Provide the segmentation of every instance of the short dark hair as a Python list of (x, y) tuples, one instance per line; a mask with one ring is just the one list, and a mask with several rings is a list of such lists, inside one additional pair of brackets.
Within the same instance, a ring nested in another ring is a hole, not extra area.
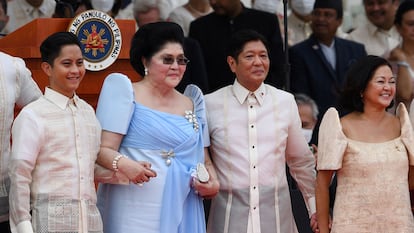
[(402, 22), (403, 15), (407, 12), (411, 10), (414, 10), (414, 1), (407, 1), (409, 0), (402, 2), (399, 6), (396, 13), (394, 21), (395, 24), (401, 26)]
[(70, 32), (56, 32), (47, 37), (41, 44), (40, 46), (41, 60), (42, 62), (46, 62), (53, 66), (54, 61), (59, 55), (63, 46), (70, 45), (77, 45), (81, 49), (81, 45), (76, 35)]
[(257, 41), (261, 41), (265, 46), (267, 51), (269, 52), (269, 48), (268, 43), (265, 37), (261, 34), (254, 30), (250, 29), (243, 29), (233, 33), (229, 42), (227, 46), (227, 50), (226, 55), (232, 57), (236, 59), (242, 51), (244, 47), (248, 42)]
[[(379, 67), (383, 66), (387, 66), (392, 68), (389, 62), (385, 59), (381, 57), (372, 55), (369, 55), (361, 58), (350, 67), (346, 75), (346, 79), (344, 87), (339, 101), (341, 106), (344, 110), (352, 112), (353, 111), (363, 112), (364, 105), (361, 94), (363, 93), (367, 86), (369, 81), (372, 79), (375, 72)], [(388, 108), (392, 107), (394, 103), (392, 101)]]
[(142, 62), (142, 58), (149, 60), (156, 53), (161, 50), (164, 45), (169, 42), (178, 43), (183, 47), (184, 39), (184, 34), (182, 28), (178, 24), (171, 22), (155, 22), (146, 24), (139, 28), (132, 38), (130, 50), (130, 62), (135, 71), (143, 77), (144, 75), (144, 65)]

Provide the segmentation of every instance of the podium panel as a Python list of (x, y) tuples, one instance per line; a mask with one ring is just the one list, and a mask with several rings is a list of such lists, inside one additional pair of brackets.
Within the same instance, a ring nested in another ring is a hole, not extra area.
[[(41, 69), (40, 64), (41, 64), (39, 47), (43, 40), (51, 34), (60, 31), (66, 31), (72, 19), (54, 18), (40, 18), (34, 20), (10, 34), (0, 39), (0, 50), (13, 56), (19, 57), (24, 59), (28, 68), (31, 70), (33, 78), (43, 92), (48, 82), (48, 78)], [(122, 35), (122, 45), (120, 53), (116, 61), (106, 69), (99, 71), (86, 71), (85, 77), (77, 90), (77, 94), (95, 108), (97, 103), (101, 87), (106, 76), (111, 73), (117, 72), (125, 74), (133, 81), (139, 81), (141, 78), (133, 69), (129, 62), (129, 52), (131, 40), (136, 30), (134, 20), (116, 20)]]

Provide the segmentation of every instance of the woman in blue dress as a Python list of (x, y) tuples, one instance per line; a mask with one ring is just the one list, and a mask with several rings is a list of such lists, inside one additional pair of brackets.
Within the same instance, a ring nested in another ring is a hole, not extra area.
[(144, 78), (140, 81), (133, 83), (124, 75), (117, 73), (109, 75), (105, 80), (100, 95), (97, 108), (97, 115), (103, 129), (101, 149), (97, 160), (99, 165), (113, 171), (113, 179), (108, 183), (100, 183), (98, 189), (98, 206), (102, 215), (105, 233), (205, 233), (205, 222), (202, 198), (211, 198), (217, 193), (219, 186), (214, 169), (208, 154), (209, 139), (203, 95), (198, 87), (190, 84), (183, 95), (175, 89), (183, 75), (188, 61), (183, 52), (183, 31), (177, 24), (168, 22), (157, 22), (142, 26), (133, 37), (130, 52), (131, 63), (135, 70)]

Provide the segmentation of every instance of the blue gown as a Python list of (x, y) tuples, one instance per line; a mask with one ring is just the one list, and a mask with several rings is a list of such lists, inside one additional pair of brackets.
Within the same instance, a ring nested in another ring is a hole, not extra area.
[(127, 77), (121, 74), (111, 74), (106, 78), (101, 91), (97, 108), (97, 116), (104, 130), (125, 135), (118, 151), (134, 160), (150, 162), (157, 175), (141, 187), (136, 185), (99, 184), (97, 205), (102, 215), (105, 233), (204, 233), (206, 229), (202, 200), (191, 187), (192, 176), (197, 164), (204, 162), (204, 147), (209, 146), (209, 141), (203, 96), (199, 88), (193, 85), (189, 85), (184, 94), (193, 100), (196, 121), (192, 121), (183, 116), (166, 113), (151, 109), (135, 102), (131, 82)]

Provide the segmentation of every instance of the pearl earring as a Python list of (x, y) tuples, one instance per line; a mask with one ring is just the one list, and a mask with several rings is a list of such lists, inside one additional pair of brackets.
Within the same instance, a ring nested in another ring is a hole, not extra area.
[(147, 76), (148, 74), (148, 70), (145, 66), (144, 68), (144, 76)]

